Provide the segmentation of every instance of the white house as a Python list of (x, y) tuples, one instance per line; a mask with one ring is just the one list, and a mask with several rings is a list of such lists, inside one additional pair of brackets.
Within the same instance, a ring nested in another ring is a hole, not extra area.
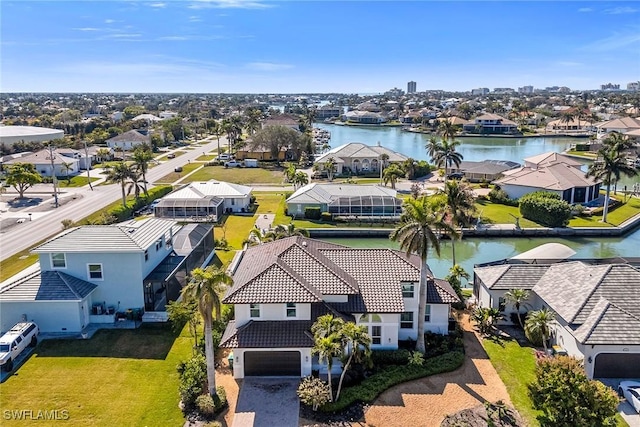
[(107, 140), (106, 141), (107, 146), (112, 149), (117, 150), (115, 149), (131, 150), (137, 146), (144, 144), (151, 145), (151, 141), (150, 137), (146, 131), (134, 129), (123, 133)]
[[(232, 264), (233, 286), (227, 292), (223, 300), (225, 304), (234, 304), (235, 320), (229, 323), (221, 341), (221, 347), (233, 349), (234, 361), (234, 377), (274, 375), (307, 376), (314, 368), (326, 373), (326, 368), (311, 353), (313, 341), (310, 329), (317, 317), (329, 313), (365, 326), (372, 340), (372, 349), (397, 349), (399, 340), (417, 339), (418, 299), (421, 261), (418, 257), (387, 249), (357, 249), (297, 236), (251, 247), (240, 253)], [(426, 330), (442, 334), (448, 334), (450, 303), (459, 301), (456, 294), (447, 282), (433, 278), (428, 270), (427, 309), (424, 321)]]
[(213, 180), (202, 182), (193, 182), (163, 197), (155, 209), (155, 216), (172, 218), (183, 217), (199, 217), (207, 214), (215, 221), (219, 220), (223, 213), (238, 213), (250, 211), (252, 192), (253, 188), (243, 185)]
[(74, 176), (80, 172), (80, 157), (68, 157), (68, 152), (65, 150), (53, 150), (53, 157), (48, 149), (44, 149), (33, 153), (29, 153), (23, 156), (14, 158), (3, 163), (8, 166), (18, 163), (29, 163), (34, 165), (38, 173), (44, 177), (50, 177), (54, 175), (58, 177)]
[(317, 158), (314, 163), (320, 165), (324, 165), (328, 159), (333, 158), (336, 165), (336, 174), (341, 175), (349, 170), (355, 173), (380, 172), (381, 155), (385, 154), (389, 157), (385, 164), (403, 162), (409, 158), (402, 154), (389, 149), (380, 145), (369, 146), (362, 143), (352, 142), (334, 148), (328, 151)]
[(640, 271), (636, 265), (622, 263), (618, 260), (604, 260), (564, 261), (552, 264), (526, 263), (518, 264), (511, 261), (497, 265), (478, 266), (474, 270), (474, 293), (480, 306), (498, 308), (506, 314), (509, 323), (508, 314), (517, 310), (505, 302), (504, 294), (511, 289), (525, 289), (531, 291), (527, 305), (529, 310), (536, 310), (547, 307), (557, 314), (552, 325), (551, 343), (565, 350), (569, 355), (583, 360), (587, 375), (591, 378), (640, 378)]
[(133, 310), (164, 313), (166, 302), (177, 299), (188, 272), (195, 267), (200, 267), (214, 254), (212, 225), (198, 224), (182, 226), (173, 221), (158, 219), (147, 219), (140, 221), (129, 221), (115, 225), (95, 226), (83, 226), (66, 230), (33, 250), (39, 257), (39, 271), (0, 288), (0, 330), (6, 330), (24, 317), (37, 323), (43, 332), (79, 332), (90, 323), (113, 323), (117, 312), (125, 313), (129, 309)]
[(518, 133), (517, 123), (496, 114), (487, 113), (479, 116), (467, 123), (463, 124), (463, 130), (470, 133), (491, 134), (511, 134)]

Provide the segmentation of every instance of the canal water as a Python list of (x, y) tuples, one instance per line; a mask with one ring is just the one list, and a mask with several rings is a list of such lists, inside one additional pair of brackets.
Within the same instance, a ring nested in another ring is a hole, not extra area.
[[(499, 160), (507, 160), (522, 163), (524, 158), (538, 155), (547, 152), (562, 152), (568, 149), (571, 145), (584, 140), (564, 137), (508, 138), (476, 137), (464, 137), (459, 139), (461, 144), (458, 149), (466, 161)], [(359, 142), (369, 145), (375, 145), (379, 142), (383, 146), (417, 160), (429, 160), (425, 147), (431, 135), (402, 131), (400, 127), (350, 126), (315, 123), (314, 127), (328, 130), (331, 134), (330, 146), (335, 147), (351, 142)], [(618, 188), (622, 189), (625, 184), (630, 189), (635, 182), (640, 182), (640, 176), (633, 179), (625, 178), (621, 179)], [(580, 160), (585, 164), (584, 171), (590, 161)]]
[[(552, 242), (561, 243), (570, 247), (577, 253), (572, 258), (640, 257), (640, 227), (624, 237), (607, 238), (603, 237), (585, 238), (507, 238), (503, 237), (495, 238), (465, 238), (461, 241), (455, 242), (456, 260), (468, 273), (472, 274), (474, 264), (489, 262), (509, 258), (543, 244)], [(443, 241), (441, 245), (440, 257), (432, 250), (429, 255), (428, 264), (436, 277), (444, 278), (452, 264), (452, 257), (451, 242)], [(386, 248), (399, 249), (398, 244), (387, 239), (379, 238), (322, 238), (324, 240), (352, 247), (367, 248)]]

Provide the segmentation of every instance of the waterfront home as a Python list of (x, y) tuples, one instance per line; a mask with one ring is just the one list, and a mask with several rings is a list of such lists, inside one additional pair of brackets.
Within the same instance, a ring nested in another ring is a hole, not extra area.
[[(428, 268), (419, 257), (388, 249), (356, 249), (298, 236), (247, 248), (236, 256), (230, 269), (234, 282), (223, 299), (223, 304), (234, 304), (235, 320), (229, 323), (221, 340), (220, 347), (233, 349), (234, 365), (234, 377), (274, 375), (305, 376), (316, 370), (326, 374), (327, 368), (310, 352), (314, 344), (310, 328), (319, 316), (329, 313), (366, 327), (372, 341), (371, 349), (397, 349), (399, 340), (415, 340), (417, 336), (417, 321), (420, 268)], [(425, 316), (425, 330), (447, 335), (450, 315), (450, 304), (459, 300), (447, 281), (434, 279), (428, 270), (427, 297), (427, 308)], [(338, 361), (334, 369), (341, 369)]]
[(563, 119), (559, 119), (553, 120), (547, 123), (546, 127), (545, 132), (550, 133), (570, 134), (575, 133), (583, 133), (594, 132), (596, 129), (593, 122), (585, 120), (580, 120), (576, 118), (572, 118), (571, 120), (567, 121)]
[(165, 218), (203, 220), (218, 222), (224, 213), (250, 212), (252, 192), (252, 187), (213, 180), (202, 182), (192, 182), (168, 194), (161, 199), (154, 208), (155, 217)]
[(602, 182), (591, 177), (586, 177), (584, 172), (580, 169), (583, 164), (571, 158), (554, 152), (550, 152), (524, 159), (524, 166), (502, 172), (505, 176), (494, 181), (512, 200), (536, 191), (546, 191), (558, 194), (562, 199), (572, 204), (584, 204), (589, 203), (599, 198), (599, 193)]
[(37, 172), (44, 177), (50, 177), (54, 176), (59, 177), (74, 176), (80, 173), (80, 158), (69, 156), (69, 152), (65, 149), (57, 150), (53, 150), (53, 160), (49, 149), (43, 149), (36, 152), (28, 153), (18, 157), (14, 156), (8, 160), (3, 160), (3, 166), (10, 166), (19, 163), (33, 164)]
[(25, 317), (37, 323), (43, 332), (80, 332), (91, 323), (115, 323), (119, 313), (145, 312), (143, 319), (166, 319), (165, 304), (177, 300), (190, 270), (207, 264), (214, 254), (213, 229), (209, 224), (180, 225), (175, 221), (151, 218), (139, 221), (134, 220), (112, 225), (81, 226), (66, 230), (31, 251), (39, 256), (39, 270), (0, 288), (0, 330), (6, 330)]
[(296, 218), (305, 218), (305, 209), (310, 207), (319, 208), (321, 212), (329, 212), (333, 217), (360, 218), (377, 218), (398, 219), (402, 211), (402, 199), (398, 198), (396, 190), (377, 185), (333, 184), (325, 184), (311, 183), (299, 189), (286, 199), (287, 213)]
[(124, 150), (126, 151), (131, 150), (136, 147), (143, 144), (151, 145), (151, 139), (148, 133), (144, 130), (138, 130), (134, 129), (123, 133), (112, 138), (106, 140), (106, 143), (109, 148), (116, 150)]
[(340, 117), (343, 113), (343, 108), (341, 107), (329, 105), (324, 105), (326, 106), (321, 106), (315, 109), (315, 118), (318, 120), (322, 120), (332, 118), (336, 118)]
[(379, 124), (387, 122), (388, 118), (382, 113), (369, 111), (356, 110), (350, 111), (344, 114), (342, 117), (344, 121), (352, 123), (365, 124)]
[(300, 131), (299, 124), (299, 120), (294, 116), (287, 114), (280, 114), (282, 115), (273, 116), (263, 121), (262, 128), (269, 126), (282, 126), (290, 128), (297, 131)]
[(512, 289), (524, 289), (531, 292), (524, 311), (548, 308), (555, 312), (555, 320), (551, 326), (551, 344), (559, 351), (583, 360), (588, 378), (640, 378), (640, 271), (638, 267), (640, 260), (636, 258), (634, 263), (624, 259), (604, 260), (569, 260), (552, 263), (542, 260), (535, 260), (531, 263), (524, 263), (519, 260), (505, 260), (495, 265), (475, 266), (474, 271), (474, 294), (480, 306), (497, 308), (506, 315), (504, 323), (511, 323), (510, 313), (517, 312), (515, 308), (504, 299), (505, 293)]
[(510, 120), (496, 114), (491, 113), (487, 113), (479, 116), (467, 123), (463, 124), (463, 131), (470, 133), (485, 134), (517, 134), (518, 132), (517, 124)]
[(596, 126), (599, 137), (606, 137), (609, 133), (613, 132), (617, 132), (622, 134), (626, 134), (630, 132), (640, 130), (640, 118), (625, 117), (621, 117), (601, 123)]
[(521, 166), (519, 163), (503, 160), (485, 160), (480, 162), (466, 161), (462, 161), (459, 166), (453, 165), (449, 172), (456, 173), (463, 173), (466, 180), (473, 182), (489, 182), (501, 178), (504, 172), (515, 168)]
[[(249, 141), (235, 151), (235, 158), (240, 161), (247, 159), (256, 159), (262, 161), (272, 161), (276, 160), (269, 147), (261, 146), (253, 146)], [(278, 153), (277, 158), (278, 161), (284, 161), (288, 159), (292, 159), (294, 155), (293, 151), (286, 147), (281, 147)]]
[(341, 175), (350, 172), (355, 174), (364, 173), (375, 173), (380, 171), (381, 156), (385, 153), (388, 157), (387, 164), (392, 163), (400, 163), (405, 161), (409, 158), (402, 154), (389, 149), (381, 145), (369, 146), (362, 143), (352, 142), (333, 148), (326, 152), (316, 159), (314, 163), (323, 166), (329, 158), (333, 158), (335, 162), (335, 175)]

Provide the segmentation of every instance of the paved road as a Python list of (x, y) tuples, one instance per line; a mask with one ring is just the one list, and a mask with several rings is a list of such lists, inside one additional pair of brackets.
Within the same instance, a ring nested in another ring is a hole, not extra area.
[[(0, 259), (3, 260), (61, 231), (61, 220), (68, 219), (77, 221), (121, 198), (121, 188), (116, 184), (101, 186), (94, 186), (94, 191), (84, 187), (72, 189), (75, 198), (64, 204), (43, 214), (33, 214), (33, 221), (28, 221), (9, 228), (0, 234)], [(217, 139), (193, 150), (184, 150), (185, 154), (164, 162), (150, 169), (147, 175), (147, 181), (153, 182), (173, 171), (175, 167), (184, 165), (200, 156), (204, 153), (217, 148)], [(226, 140), (221, 138), (221, 146), (226, 146)]]

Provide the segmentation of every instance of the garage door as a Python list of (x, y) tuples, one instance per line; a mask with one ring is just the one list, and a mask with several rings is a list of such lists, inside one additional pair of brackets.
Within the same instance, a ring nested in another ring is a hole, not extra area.
[(244, 353), (244, 370), (245, 376), (301, 376), (301, 356), (299, 351), (280, 351), (272, 352), (250, 351)]
[(596, 356), (594, 371), (594, 378), (640, 378), (640, 353), (633, 354), (621, 353), (601, 353)]

